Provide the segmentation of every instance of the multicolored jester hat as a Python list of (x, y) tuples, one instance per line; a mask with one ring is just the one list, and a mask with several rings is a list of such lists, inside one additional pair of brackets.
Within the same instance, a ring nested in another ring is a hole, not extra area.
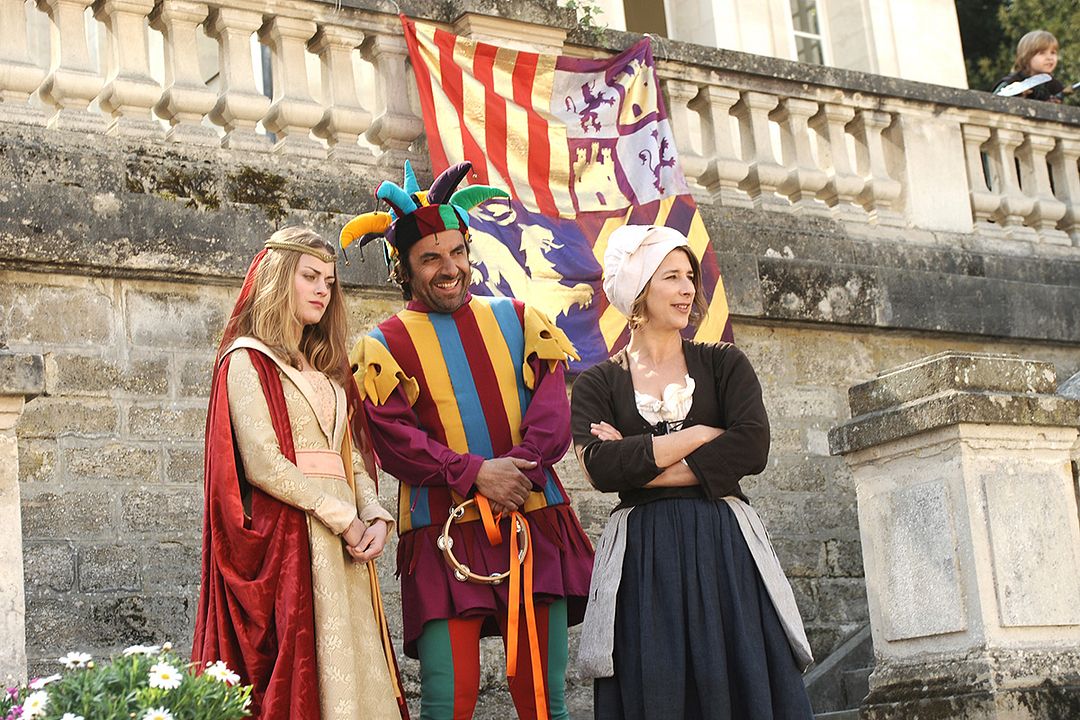
[(402, 188), (390, 181), (380, 182), (374, 197), (388, 203), (392, 212), (373, 211), (357, 217), (346, 224), (340, 234), (340, 244), (343, 250), (358, 239), (360, 247), (377, 238), (385, 238), (388, 263), (407, 254), (410, 247), (424, 236), (445, 230), (456, 229), (466, 236), (470, 222), (468, 211), (486, 200), (497, 197), (508, 198), (509, 194), (501, 189), (483, 185), (474, 185), (458, 190), (457, 187), (471, 170), (471, 163), (466, 161), (450, 166), (438, 176), (427, 191), (421, 191), (410, 162), (406, 161), (404, 167), (404, 180)]

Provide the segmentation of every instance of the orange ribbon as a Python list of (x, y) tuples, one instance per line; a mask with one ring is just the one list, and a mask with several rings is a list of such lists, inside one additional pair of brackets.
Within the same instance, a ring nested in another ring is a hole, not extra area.
[[(510, 575), (509, 579), (506, 658), (508, 679), (516, 676), (517, 667), (520, 606), (524, 601), (527, 634), (532, 670), (533, 689), (538, 720), (549, 720), (533, 594), (533, 543), (528, 523), (523, 513), (514, 511), (510, 513), (512, 531), (518, 522), (524, 530), (527, 544), (524, 560), (519, 560), (519, 541), (517, 532), (510, 532)], [(502, 535), (487, 498), (477, 493), (475, 498), (488, 539), (494, 545), (502, 544)]]

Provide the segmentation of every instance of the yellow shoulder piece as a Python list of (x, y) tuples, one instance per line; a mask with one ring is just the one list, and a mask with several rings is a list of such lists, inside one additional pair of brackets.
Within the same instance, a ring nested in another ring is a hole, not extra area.
[(535, 378), (529, 363), (534, 354), (538, 359), (549, 361), (549, 370), (553, 370), (559, 362), (568, 363), (570, 358), (581, 360), (579, 356), (566, 334), (553, 323), (546, 315), (527, 305), (524, 312), (524, 326), (525, 362), (523, 368), (524, 380), (528, 388), (535, 389)]
[(354, 378), (362, 399), (371, 399), (374, 404), (382, 405), (399, 384), (403, 385), (410, 406), (414, 404), (419, 394), (419, 385), (415, 379), (407, 376), (387, 349), (375, 338), (365, 335), (356, 344), (349, 355), (350, 365), (354, 373)]

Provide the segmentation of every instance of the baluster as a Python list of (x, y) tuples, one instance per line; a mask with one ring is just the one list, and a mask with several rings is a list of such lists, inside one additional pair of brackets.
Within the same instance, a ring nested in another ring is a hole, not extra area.
[(1001, 202), (994, 218), (1005, 230), (1009, 238), (1034, 242), (1038, 239), (1035, 230), (1024, 225), (1024, 219), (1034, 210), (1035, 199), (1027, 196), (1021, 191), (1016, 172), (1016, 159), (1015, 152), (1024, 139), (1022, 132), (994, 127), (991, 136), (988, 153), (990, 164), (992, 186), (1001, 194)]
[(818, 110), (817, 102), (788, 97), (768, 116), (780, 125), (781, 133), (781, 148), (784, 166), (787, 171), (785, 179), (778, 188), (779, 192), (787, 196), (791, 202), (795, 212), (823, 215), (830, 215), (826, 206), (815, 198), (828, 181), (828, 175), (817, 166), (810, 147), (808, 121)]
[(38, 98), (53, 111), (47, 123), (48, 127), (83, 132), (103, 132), (108, 124), (102, 115), (90, 112), (86, 109), (102, 88), (103, 82), (91, 57), (87, 43), (84, 13), (94, 0), (37, 0), (37, 6), (50, 17), (51, 68), (48, 75), (37, 91)]
[(160, 124), (152, 119), (151, 109), (161, 97), (162, 88), (150, 75), (148, 49), (144, 20), (154, 7), (154, 0), (98, 0), (94, 6), (95, 17), (105, 25), (107, 40), (107, 81), (97, 99), (102, 110), (113, 117), (107, 129), (107, 134), (152, 137), (158, 137), (163, 133)]
[(740, 99), (738, 91), (729, 88), (705, 84), (689, 105), (702, 119), (703, 154), (708, 164), (697, 181), (712, 193), (719, 205), (726, 206), (748, 206), (753, 205), (746, 193), (738, 188), (746, 178), (749, 170), (749, 164), (738, 157), (732, 135), (731, 109)]
[(424, 130), (422, 119), (415, 114), (410, 105), (408, 88), (412, 83), (406, 72), (407, 49), (404, 39), (395, 35), (376, 34), (362, 49), (366, 59), (375, 66), (376, 92), (383, 109), (366, 132), (367, 140), (384, 150), (377, 160), (379, 165), (399, 169), (405, 159), (410, 159), (408, 149)]
[(776, 194), (779, 187), (787, 178), (787, 170), (775, 161), (770, 133), (768, 115), (779, 103), (778, 97), (758, 92), (744, 92), (732, 110), (739, 121), (743, 156), (749, 163), (747, 176), (740, 184), (740, 188), (747, 192), (756, 207), (767, 207), (778, 210), (790, 209), (790, 204)]
[(5, 39), (0, 44), (0, 120), (33, 124), (44, 124), (45, 116), (41, 110), (28, 105), (29, 96), (40, 86), (46, 71), (35, 64), (29, 50), (25, 10), (23, 0), (0, 0), (0, 27), (4, 28)]
[(838, 219), (866, 222), (867, 216), (859, 203), (858, 195), (864, 190), (865, 180), (855, 172), (847, 143), (847, 134), (845, 128), (855, 117), (855, 108), (833, 103), (824, 103), (819, 112), (810, 119), (810, 125), (819, 136), (818, 148), (821, 165), (827, 169), (828, 180), (817, 196), (830, 207)]
[(164, 40), (165, 91), (154, 108), (156, 114), (171, 124), (166, 136), (171, 141), (218, 146), (220, 141), (214, 128), (203, 125), (203, 118), (214, 107), (217, 97), (214, 91), (207, 87), (200, 73), (198, 63), (197, 28), (207, 17), (209, 10), (206, 4), (184, 0), (163, 0), (151, 15), (150, 26), (162, 33)]
[(316, 158), (326, 158), (326, 149), (310, 137), (310, 131), (323, 117), (323, 108), (311, 95), (307, 74), (305, 47), (315, 34), (318, 26), (311, 21), (279, 16), (271, 19), (260, 31), (260, 40), (271, 48), (273, 79), (273, 101), (268, 113), (262, 120), (264, 127), (278, 136), (274, 151)]
[(1080, 140), (1063, 138), (1058, 138), (1055, 147), (1047, 156), (1052, 168), (1056, 195), (1066, 206), (1066, 211), (1059, 223), (1058, 227), (1070, 236), (1074, 245), (1080, 246), (1080, 164)]
[(211, 120), (225, 129), (225, 136), (220, 140), (223, 147), (267, 150), (271, 147), (267, 139), (255, 131), (256, 125), (265, 115), (271, 101), (257, 90), (251, 60), (250, 37), (262, 24), (262, 15), (257, 12), (226, 7), (221, 7), (212, 11), (205, 25), (207, 34), (219, 42), (219, 67), (220, 89), (217, 101), (209, 115)]
[(1026, 216), (1027, 225), (1038, 231), (1041, 240), (1047, 243), (1069, 245), (1071, 242), (1069, 236), (1056, 228), (1057, 223), (1066, 213), (1066, 205), (1054, 197), (1050, 181), (1047, 162), (1047, 154), (1054, 146), (1054, 139), (1047, 136), (1028, 133), (1025, 140), (1019, 148), (1017, 154), (1020, 161), (1020, 172), (1021, 186), (1027, 196), (1034, 198), (1034, 206), (1032, 212)]
[(863, 109), (859, 111), (851, 122), (850, 129), (856, 140), (856, 167), (865, 184), (857, 199), (870, 214), (870, 220), (879, 224), (902, 225), (904, 221), (897, 211), (897, 201), (902, 191), (901, 183), (888, 175), (881, 132), (890, 124), (892, 118), (888, 112)]
[(313, 128), (314, 134), (328, 141), (330, 158), (352, 162), (369, 159), (372, 155), (369, 150), (358, 145), (358, 137), (365, 132), (371, 124), (372, 114), (361, 105), (357, 91), (357, 84), (352, 61), (352, 52), (363, 42), (364, 34), (360, 30), (334, 25), (323, 25), (309, 44), (309, 49), (320, 56), (324, 111), (321, 121)]
[(691, 140), (694, 134), (691, 127), (691, 112), (688, 105), (698, 94), (699, 88), (698, 84), (669, 78), (664, 82), (667, 91), (670, 122), (677, 147), (680, 166), (687, 181), (692, 187), (697, 184), (707, 165), (707, 160), (692, 147)]
[(999, 209), (1001, 199), (1001, 195), (988, 187), (984, 171), (984, 156), (982, 148), (992, 134), (988, 127), (963, 124), (962, 131), (964, 142), (969, 191), (974, 222), (984, 224), (979, 228), (979, 232), (985, 232), (989, 229), (984, 225), (993, 221)]

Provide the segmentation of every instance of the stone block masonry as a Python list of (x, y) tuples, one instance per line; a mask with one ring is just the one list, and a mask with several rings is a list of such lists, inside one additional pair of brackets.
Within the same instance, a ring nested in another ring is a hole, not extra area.
[[(372, 209), (371, 188), (388, 174), (369, 163), (312, 162), (269, 153), (96, 137), (0, 123), (0, 346), (42, 356), (43, 396), (28, 403), (17, 427), (26, 592), (27, 651), (32, 672), (53, 672), (50, 660), (76, 648), (103, 655), (134, 642), (190, 642), (198, 590), (202, 498), (202, 435), (211, 364), (220, 332), (250, 258), (276, 226), (306, 222), (330, 238), (350, 215)], [(829, 455), (827, 431), (848, 418), (846, 389), (887, 368), (941, 351), (1006, 352), (1055, 364), (1059, 382), (1080, 371), (1079, 258), (1068, 249), (1029, 243), (1014, 247), (981, 235), (860, 224), (704, 202), (701, 209), (725, 276), (736, 339), (759, 372), (772, 425), (773, 448), (767, 470), (744, 487), (765, 519), (796, 593), (815, 653), (821, 659), (867, 622), (853, 476), (842, 460)], [(338, 269), (347, 291), (350, 326), (355, 337), (401, 307), (377, 251)], [(558, 465), (587, 533), (597, 537), (615, 500), (590, 489), (572, 456)], [(498, 641), (484, 645), (483, 698), (477, 717), (508, 717), (502, 679)], [(392, 543), (380, 568), (393, 630), (401, 635)], [(591, 693), (585, 684), (572, 687), (573, 712), (588, 716)], [(405, 662), (407, 690), (418, 689), (416, 663)], [(383, 503), (395, 507), (395, 482), (382, 482)]]

